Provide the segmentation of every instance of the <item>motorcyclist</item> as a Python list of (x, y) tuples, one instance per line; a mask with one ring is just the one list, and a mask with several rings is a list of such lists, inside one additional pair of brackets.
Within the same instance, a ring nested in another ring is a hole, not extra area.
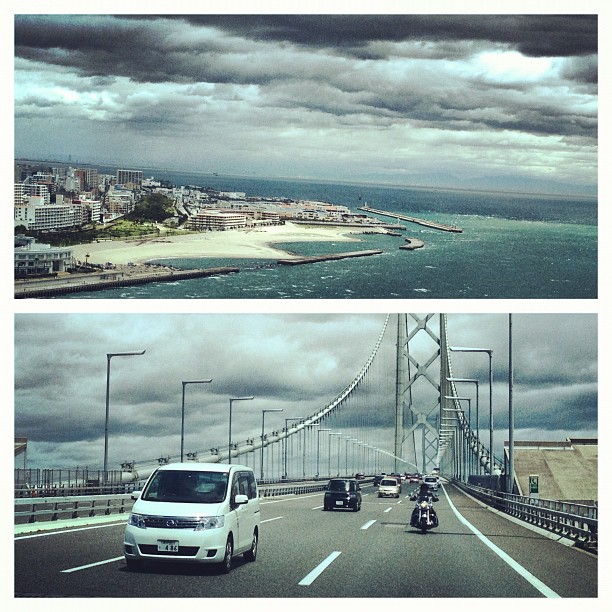
[(433, 494), (433, 493), (426, 483), (422, 483), (417, 493), (413, 494), (410, 499), (417, 502), (413, 510), (410, 523), (413, 527), (418, 523), (419, 505), (424, 501), (431, 505), (431, 511), (435, 524), (438, 522), (437, 515), (433, 507), (433, 502), (438, 501), (438, 497)]

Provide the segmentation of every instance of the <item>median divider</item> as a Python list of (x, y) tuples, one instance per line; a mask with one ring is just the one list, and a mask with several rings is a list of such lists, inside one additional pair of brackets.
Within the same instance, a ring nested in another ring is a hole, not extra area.
[[(20, 535), (67, 528), (101, 525), (116, 522), (126, 521), (133, 503), (131, 493), (122, 494), (24, 498), (16, 498), (14, 501), (15, 513), (14, 535)], [(323, 491), (326, 487), (327, 481), (314, 483), (274, 484), (258, 485), (260, 498), (276, 497), (305, 494)]]

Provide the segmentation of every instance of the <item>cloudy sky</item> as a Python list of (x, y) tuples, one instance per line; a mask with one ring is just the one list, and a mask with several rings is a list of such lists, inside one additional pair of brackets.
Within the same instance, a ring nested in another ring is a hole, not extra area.
[(211, 172), (473, 188), (493, 188), (594, 194), (596, 190), (598, 110), (597, 89), (597, 15), (345, 15), (330, 15), (69, 15), (15, 15), (14, 72), (15, 156), (35, 158), (46, 157), (61, 160)]
[[(145, 355), (111, 358), (109, 465), (114, 470), (125, 459), (141, 460), (179, 454), (182, 381), (212, 378), (213, 383), (187, 386), (185, 451), (203, 450), (226, 443), (229, 397), (255, 396), (255, 400), (234, 404), (234, 439), (238, 441), (261, 431), (261, 409), (283, 408), (285, 412), (266, 416), (266, 431), (284, 426), (284, 417), (309, 415), (327, 404), (353, 380), (367, 360), (381, 332), (385, 314), (162, 314), (140, 313), (112, 314), (20, 314), (15, 315), (15, 353), (14, 436), (27, 437), (29, 467), (101, 467), (103, 461), (106, 376), (106, 353), (146, 350)], [(513, 320), (515, 439), (564, 440), (566, 436), (597, 437), (597, 315), (515, 314)], [(493, 348), (495, 424), (507, 428), (508, 386), (508, 316), (503, 314), (448, 315), (449, 345)], [(463, 353), (453, 355), (454, 376), (481, 379), (481, 405), (486, 407), (488, 372), (487, 356)], [(499, 430), (495, 439), (500, 445), (508, 434)], [(472, 384), (459, 392), (473, 395)], [(15, 465), (23, 466), (23, 457)]]

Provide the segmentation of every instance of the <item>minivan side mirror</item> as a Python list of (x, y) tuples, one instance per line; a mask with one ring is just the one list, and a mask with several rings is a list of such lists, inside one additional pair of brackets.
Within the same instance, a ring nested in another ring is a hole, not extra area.
[(131, 492), (131, 499), (135, 501), (136, 500), (140, 498), (142, 491), (138, 490)]
[(237, 494), (235, 497), (234, 501), (235, 505), (243, 505), (248, 503), (248, 499), (247, 495), (241, 494)]

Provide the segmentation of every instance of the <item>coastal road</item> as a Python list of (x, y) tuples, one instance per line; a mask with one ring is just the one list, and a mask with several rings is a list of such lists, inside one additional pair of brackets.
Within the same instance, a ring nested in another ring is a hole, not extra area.
[(445, 487), (436, 506), (441, 521), (438, 528), (424, 535), (407, 525), (412, 506), (407, 485), (399, 500), (377, 499), (375, 487), (364, 485), (362, 511), (322, 511), (322, 493), (263, 500), (259, 554), (255, 564), (236, 557), (232, 571), (225, 576), (212, 567), (163, 564), (150, 564), (137, 571), (128, 570), (122, 556), (123, 523), (15, 537), (15, 597), (224, 597), (241, 598), (374, 597), (378, 598), (413, 597), (597, 597), (597, 557), (564, 545), (517, 524), (485, 508), (450, 485)]

